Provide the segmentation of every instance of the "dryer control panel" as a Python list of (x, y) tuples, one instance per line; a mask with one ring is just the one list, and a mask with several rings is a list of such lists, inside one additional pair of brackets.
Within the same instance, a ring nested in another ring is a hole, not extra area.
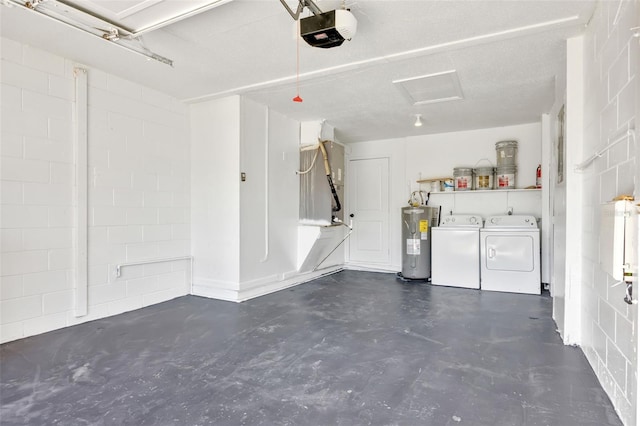
[(508, 229), (520, 228), (529, 229), (538, 228), (537, 221), (535, 217), (530, 215), (503, 215), (501, 216), (493, 216), (488, 218), (485, 223), (485, 228), (510, 228)]

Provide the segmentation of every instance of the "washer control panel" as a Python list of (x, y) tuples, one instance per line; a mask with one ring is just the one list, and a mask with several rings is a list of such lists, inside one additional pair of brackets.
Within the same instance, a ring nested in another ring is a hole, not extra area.
[(477, 215), (451, 215), (442, 217), (440, 227), (464, 227), (481, 228), (483, 222), (481, 216)]

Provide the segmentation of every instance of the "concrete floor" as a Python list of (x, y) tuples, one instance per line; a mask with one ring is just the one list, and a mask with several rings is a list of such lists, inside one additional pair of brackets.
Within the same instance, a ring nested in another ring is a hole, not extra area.
[(48, 425), (122, 424), (141, 425), (465, 425), (523, 425), (586, 426), (621, 425), (617, 415), (579, 348), (563, 346), (551, 318), (551, 298), (401, 283), (393, 275), (346, 271), (287, 290), (239, 304), (188, 296), (137, 311), (5, 344), (1, 348), (1, 425), (19, 424)]

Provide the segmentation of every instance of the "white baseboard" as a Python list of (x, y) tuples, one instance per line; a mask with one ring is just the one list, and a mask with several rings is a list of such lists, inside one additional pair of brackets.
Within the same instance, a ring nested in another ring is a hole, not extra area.
[(266, 277), (245, 282), (238, 285), (233, 283), (214, 281), (216, 280), (195, 279), (192, 288), (192, 295), (233, 302), (241, 302), (289, 288), (318, 278), (338, 272), (344, 269), (342, 265), (336, 265), (315, 271), (304, 273), (298, 273), (293, 271)]
[[(263, 283), (259, 286), (253, 285), (249, 288), (241, 289), (239, 294), (238, 301), (242, 302), (251, 299), (272, 293), (301, 284), (308, 282), (317, 278), (338, 272), (344, 269), (342, 265), (336, 265), (312, 272), (302, 273), (287, 279), (275, 281), (268, 283)], [(242, 283), (240, 287), (244, 287)]]
[(394, 265), (383, 265), (367, 264), (363, 264), (357, 263), (349, 262), (344, 264), (344, 269), (349, 270), (362, 271), (369, 272), (392, 273), (396, 273), (401, 271), (401, 267)]
[(221, 300), (237, 302), (239, 291), (238, 284), (233, 282), (212, 280), (199, 277), (194, 277), (194, 281), (191, 287), (191, 293), (192, 295), (204, 297)]

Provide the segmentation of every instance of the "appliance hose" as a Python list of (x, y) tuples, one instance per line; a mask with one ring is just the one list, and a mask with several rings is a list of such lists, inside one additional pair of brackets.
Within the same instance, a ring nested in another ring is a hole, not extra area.
[(324, 162), (325, 171), (330, 188), (336, 205), (331, 209), (335, 212), (341, 211), (341, 204), (331, 176), (331, 170), (328, 159), (328, 155), (325, 147), (323, 142), (321, 140), (319, 143), (319, 147), (322, 153)]

